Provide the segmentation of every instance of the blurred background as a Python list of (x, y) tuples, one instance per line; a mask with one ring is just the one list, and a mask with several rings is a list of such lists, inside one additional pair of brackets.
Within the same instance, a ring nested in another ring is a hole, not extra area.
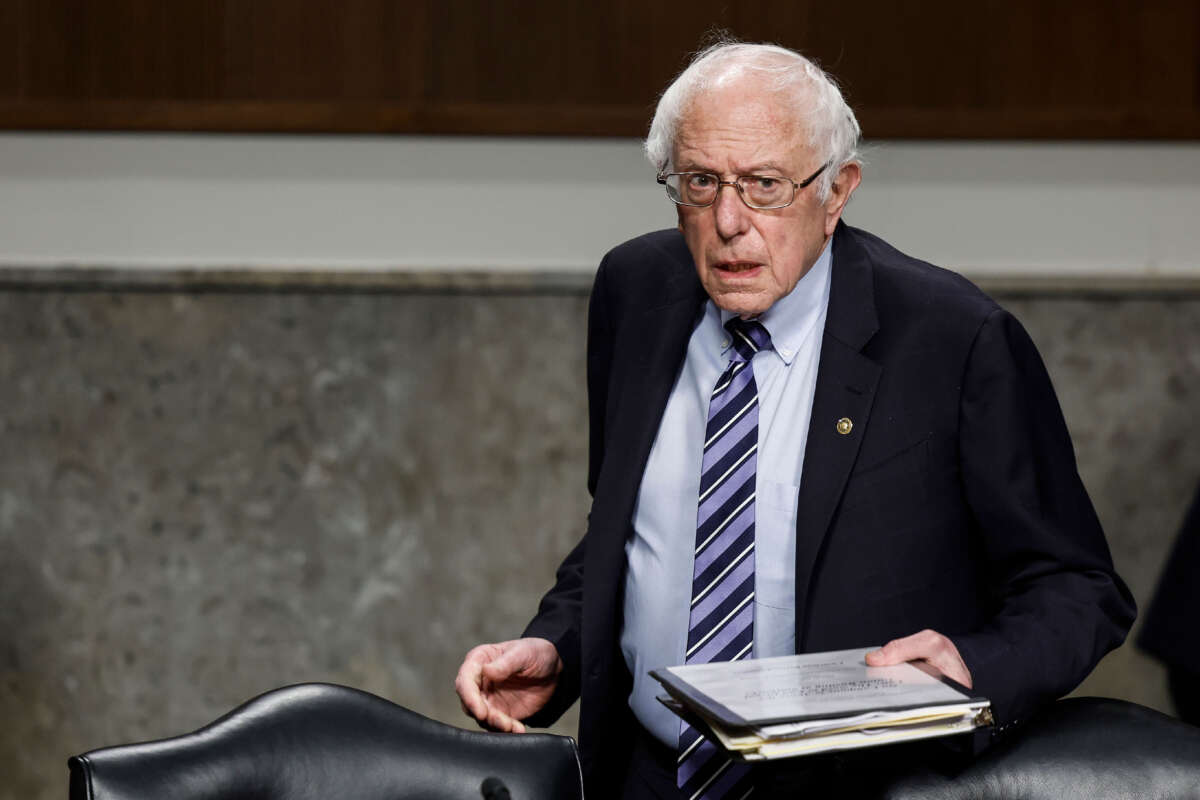
[[(845, 217), (914, 255), (967, 274), (1024, 321), (1046, 360), (1119, 570), (1145, 609), (1200, 472), (1200, 2), (1181, 0), (1141, 4), (1071, 0), (904, 4), (676, 0), (607, 3), (463, 0), (11, 0), (0, 7), (0, 719), (0, 797), (50, 799), (66, 792), (66, 757), (95, 747), (189, 731), (263, 690), (314, 679), (358, 686), (438, 719), (465, 725), (451, 684), (461, 657), (473, 644), (517, 636), (585, 523), (584, 331), (589, 283), (602, 253), (624, 239), (673, 224), (673, 212), (639, 150), (657, 94), (713, 29), (802, 49), (839, 78), (867, 136), (865, 179)], [(1172, 711), (1162, 669), (1130, 640), (1080, 688)]]

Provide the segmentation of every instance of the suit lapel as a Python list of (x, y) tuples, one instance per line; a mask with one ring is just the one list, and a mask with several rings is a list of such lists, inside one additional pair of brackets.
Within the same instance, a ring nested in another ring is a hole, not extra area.
[[(796, 556), (796, 650), (803, 651), (808, 602), (813, 574), (834, 513), (854, 463), (867, 425), (882, 367), (860, 352), (878, 329), (870, 259), (842, 222), (834, 235), (831, 286), (798, 502)], [(844, 419), (850, 422), (849, 431), (838, 423)]]
[(595, 493), (589, 529), (599, 534), (589, 544), (584, 571), (586, 584), (599, 590), (583, 593), (594, 602), (585, 602), (584, 617), (592, 616), (594, 624), (614, 630), (621, 616), (612, 587), (622, 585), (625, 540), (632, 527), (633, 511), (646, 463), (677, 374), (684, 357), (696, 317), (705, 297), (689, 257), (679, 256), (661, 301), (636, 313), (619, 329), (613, 361), (628, 373), (613, 382), (621, 388), (615, 402), (611, 436), (607, 438), (604, 467)]
[(614, 459), (614, 469), (605, 470), (614, 482), (607, 487), (609, 503), (614, 514), (612, 520), (626, 523), (632, 519), (632, 511), (646, 463), (679, 368), (682, 363), (701, 300), (693, 290), (662, 305), (644, 311), (623, 331), (624, 347), (637, 353), (623, 363), (629, 365), (631, 375), (623, 382), (615, 423), (617, 433), (613, 438), (614, 447), (608, 449), (605, 457)]

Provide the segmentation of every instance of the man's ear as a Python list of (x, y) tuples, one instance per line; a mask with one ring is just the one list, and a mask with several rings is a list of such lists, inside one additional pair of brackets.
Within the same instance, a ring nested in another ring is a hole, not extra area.
[(826, 236), (832, 235), (845, 207), (851, 196), (861, 182), (861, 167), (855, 161), (842, 166), (832, 184), (829, 196), (825, 203), (826, 218), (825, 225)]

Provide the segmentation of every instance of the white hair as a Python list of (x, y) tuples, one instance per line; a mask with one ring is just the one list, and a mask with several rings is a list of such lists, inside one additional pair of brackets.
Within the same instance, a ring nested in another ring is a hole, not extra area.
[[(731, 79), (750, 73), (771, 79), (771, 88), (783, 95), (799, 123), (807, 130), (809, 146), (824, 156), (829, 165), (817, 181), (819, 199), (823, 202), (827, 199), (834, 179), (845, 164), (860, 163), (858, 148), (861, 130), (853, 112), (845, 101), (836, 83), (814, 63), (797, 52), (775, 45), (721, 41), (700, 51), (660, 96), (644, 147), (646, 155), (658, 171), (665, 171), (669, 165), (680, 121), (697, 95), (727, 83)], [(789, 176), (799, 180), (807, 176)]]

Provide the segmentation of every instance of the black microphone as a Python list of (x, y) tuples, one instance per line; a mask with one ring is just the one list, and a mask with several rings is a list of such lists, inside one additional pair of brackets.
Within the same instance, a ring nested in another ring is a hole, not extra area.
[(498, 777), (490, 776), (483, 780), (480, 788), (484, 800), (511, 800), (511, 796), (508, 789)]

